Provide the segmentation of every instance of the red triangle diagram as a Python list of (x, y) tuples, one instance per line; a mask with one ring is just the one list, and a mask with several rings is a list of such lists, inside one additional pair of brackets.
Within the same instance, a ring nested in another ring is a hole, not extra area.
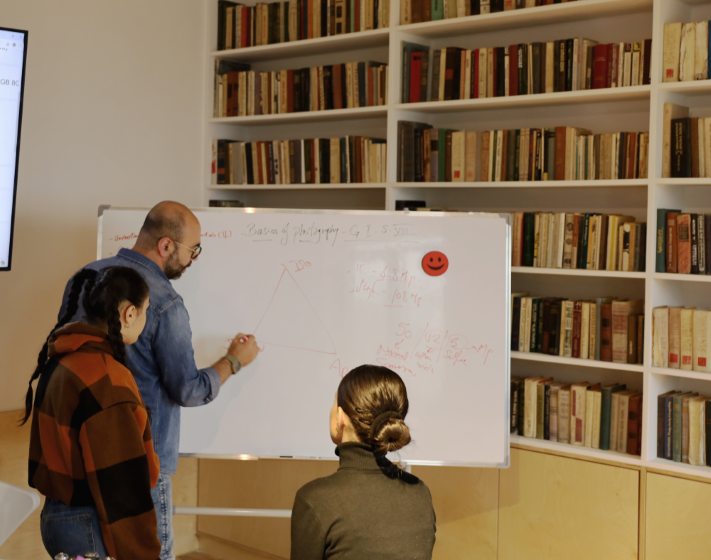
[(255, 330), (254, 334), (259, 344), (267, 344), (300, 350), (325, 354), (336, 354), (335, 347), (328, 331), (320, 317), (289, 271), (285, 269), (282, 273), (274, 293), (266, 310)]

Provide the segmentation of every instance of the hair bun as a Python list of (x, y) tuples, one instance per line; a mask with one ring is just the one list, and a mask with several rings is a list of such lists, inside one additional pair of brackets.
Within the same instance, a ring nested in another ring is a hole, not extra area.
[(374, 432), (372, 436), (372, 445), (376, 456), (382, 456), (389, 452), (393, 452), (398, 450), (409, 444), (411, 440), (409, 428), (398, 415), (390, 418), (383, 422)]

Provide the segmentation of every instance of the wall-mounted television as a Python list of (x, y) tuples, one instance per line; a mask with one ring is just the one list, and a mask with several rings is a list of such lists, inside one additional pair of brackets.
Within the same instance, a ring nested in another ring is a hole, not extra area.
[(0, 27), (0, 271), (11, 270), (16, 191), (17, 189), (20, 141), (28, 32), (24, 31)]

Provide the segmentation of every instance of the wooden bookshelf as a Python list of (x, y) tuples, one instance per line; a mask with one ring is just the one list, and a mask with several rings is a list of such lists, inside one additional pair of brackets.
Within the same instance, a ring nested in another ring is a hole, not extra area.
[[(204, 164), (203, 186), (204, 205), (210, 198), (239, 199), (256, 206), (373, 209), (394, 210), (396, 199), (426, 200), (429, 205), (485, 212), (519, 211), (592, 212), (632, 215), (648, 224), (646, 272), (512, 268), (512, 287), (517, 291), (584, 299), (605, 295), (645, 299), (644, 365), (632, 365), (513, 352), (511, 376), (522, 376), (548, 368), (554, 378), (560, 370), (568, 377), (595, 382), (616, 376), (644, 392), (642, 457), (516, 437), (511, 442), (545, 453), (565, 454), (587, 461), (608, 461), (711, 480), (711, 468), (683, 466), (656, 458), (656, 395), (672, 389), (694, 390), (711, 395), (711, 374), (651, 368), (651, 308), (662, 305), (704, 305), (703, 293), (711, 277), (658, 273), (654, 272), (656, 211), (659, 206), (711, 213), (711, 178), (671, 179), (661, 178), (663, 103), (687, 104), (697, 116), (711, 116), (711, 80), (666, 84), (661, 81), (663, 23), (711, 19), (710, 0), (584, 0), (541, 7), (409, 25), (399, 25), (399, 0), (391, 0), (390, 28), (325, 38), (216, 52), (217, 1), (207, 0), (205, 10), (208, 30), (205, 47)], [(477, 131), (531, 127), (578, 126), (600, 133), (627, 131), (650, 131), (648, 179), (589, 181), (408, 183), (397, 182), (397, 123), (401, 120), (425, 121), (435, 127)], [(585, 91), (442, 102), (400, 103), (403, 40), (439, 49), (449, 46), (476, 48), (576, 37), (589, 38), (603, 43), (652, 39), (652, 85)], [(257, 69), (295, 68), (359, 60), (388, 60), (388, 103), (381, 107), (219, 119), (212, 118), (214, 60), (228, 59), (257, 64)], [(387, 182), (358, 185), (210, 185), (211, 139), (226, 138), (248, 141), (342, 136), (348, 135), (388, 138)]]

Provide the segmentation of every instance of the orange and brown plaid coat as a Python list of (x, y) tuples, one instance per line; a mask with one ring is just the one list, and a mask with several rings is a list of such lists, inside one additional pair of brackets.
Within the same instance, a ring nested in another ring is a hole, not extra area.
[(29, 484), (46, 496), (72, 506), (92, 506), (97, 509), (104, 541), (109, 554), (119, 560), (155, 560), (159, 558), (161, 546), (157, 536), (157, 522), (150, 491), (156, 484), (159, 474), (159, 460), (153, 449), (149, 417), (131, 372), (113, 358), (112, 348), (103, 330), (81, 323), (71, 323), (56, 332), (50, 341), (48, 362), (38, 384), (33, 411), (29, 458)]

